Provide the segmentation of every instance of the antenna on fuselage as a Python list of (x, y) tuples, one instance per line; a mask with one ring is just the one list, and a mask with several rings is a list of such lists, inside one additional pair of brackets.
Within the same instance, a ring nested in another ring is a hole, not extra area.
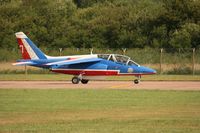
[(92, 56), (93, 52), (93, 48), (90, 48), (90, 53)]

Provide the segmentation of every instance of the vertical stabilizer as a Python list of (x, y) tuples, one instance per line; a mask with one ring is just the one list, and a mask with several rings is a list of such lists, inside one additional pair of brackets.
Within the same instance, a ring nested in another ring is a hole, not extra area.
[(23, 59), (47, 59), (47, 58), (43, 52), (27, 37), (23, 32), (18, 32), (16, 33), (15, 33), (17, 40), (18, 44), (20, 48)]

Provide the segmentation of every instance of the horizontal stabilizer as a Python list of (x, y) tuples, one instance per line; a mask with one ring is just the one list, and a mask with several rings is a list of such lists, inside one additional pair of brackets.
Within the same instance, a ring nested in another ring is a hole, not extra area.
[(25, 61), (27, 62), (19, 62), (13, 63), (11, 64), (17, 66), (30, 65), (35, 65), (36, 63), (29, 61)]

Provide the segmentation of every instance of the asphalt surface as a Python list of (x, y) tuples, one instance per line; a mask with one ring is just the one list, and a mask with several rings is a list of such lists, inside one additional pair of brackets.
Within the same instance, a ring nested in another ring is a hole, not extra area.
[(144, 81), (139, 83), (141, 84), (134, 84), (133, 82), (129, 81), (89, 81), (88, 84), (72, 84), (71, 81), (0, 81), (0, 89), (124, 89), (141, 90), (139, 89), (146, 90), (195, 90), (199, 91), (200, 89), (200, 82), (196, 81)]

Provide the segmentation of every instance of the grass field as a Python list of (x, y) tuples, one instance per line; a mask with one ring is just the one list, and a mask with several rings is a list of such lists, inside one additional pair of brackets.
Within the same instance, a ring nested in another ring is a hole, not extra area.
[(36, 133), (48, 133), (52, 132), (67, 133), (189, 133), (199, 133), (200, 129), (200, 91), (150, 91), (138, 90), (140, 91), (132, 90), (96, 90), (88, 89), (66, 90), (62, 89), (56, 90), (34, 90), (0, 89), (0, 133), (6, 133), (10, 132), (15, 133)]
[[(38, 80), (53, 80), (57, 81), (66, 80), (71, 80), (72, 76), (71, 75), (57, 74), (27, 74), (29, 75), (21, 74), (0, 74), (0, 81), (3, 80), (12, 80), (10, 81), (17, 80), (27, 80), (31, 81)], [(142, 80), (145, 81), (200, 81), (200, 75), (161, 75), (157, 74), (159, 75), (147, 75), (142, 77)], [(107, 80), (116, 80), (127, 81), (131, 81), (137, 78), (133, 77), (135, 76), (110, 76), (105, 79)]]

